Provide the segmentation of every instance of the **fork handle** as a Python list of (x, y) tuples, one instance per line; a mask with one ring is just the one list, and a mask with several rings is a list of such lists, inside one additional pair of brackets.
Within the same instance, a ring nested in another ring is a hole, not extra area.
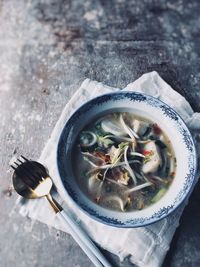
[(86, 246), (86, 244), (82, 241), (78, 235), (72, 228), (66, 220), (62, 213), (60, 211), (58, 214), (57, 212), (57, 217), (66, 224), (66, 221), (68, 226), (69, 232), (70, 234), (77, 243), (85, 253), (91, 261), (96, 267), (105, 267), (102, 264), (91, 250), (90, 248)]
[(69, 227), (70, 231), (70, 233), (75, 240), (80, 246), (86, 254), (97, 267), (112, 267), (111, 265), (106, 259), (97, 247), (92, 241), (83, 229), (72, 219), (70, 215), (67, 214), (56, 200), (49, 194), (46, 197), (48, 201), (54, 210), (58, 217), (62, 219)]
[[(94, 258), (99, 262), (96, 262), (96, 266), (112, 267), (112, 266), (106, 259), (97, 247), (88, 236), (80, 226), (63, 210), (61, 212), (57, 213), (57, 217), (58, 216), (64, 220), (72, 230), (71, 234), (74, 239), (78, 236), (79, 240), (80, 238), (79, 244), (84, 251), (93, 262)], [(91, 257), (92, 255), (92, 259)], [(100, 266), (99, 264), (100, 262)]]

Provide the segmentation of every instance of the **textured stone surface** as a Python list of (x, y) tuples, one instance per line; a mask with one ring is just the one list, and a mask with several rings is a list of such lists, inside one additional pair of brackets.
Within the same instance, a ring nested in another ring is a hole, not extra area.
[[(88, 267), (92, 265), (70, 236), (52, 229), (50, 230), (44, 225), (22, 218), (17, 214), (10, 215), (11, 211), (16, 199), (16, 194), (9, 195), (7, 191), (10, 183), (9, 160), (15, 155), (25, 154), (29, 157), (38, 158), (65, 104), (85, 77), (98, 80), (115, 87), (122, 87), (148, 71), (157, 70), (164, 79), (189, 100), (195, 111), (200, 111), (200, 16), (200, 4), (198, 0), (169, 1), (165, 0), (158, 1), (148, 0), (135, 1), (116, 0), (82, 1), (42, 0), (28, 1), (0, 0), (0, 7), (0, 145), (0, 267), (8, 267), (47, 266)], [(179, 266), (184, 267), (200, 266), (200, 222), (199, 201), (200, 189), (198, 184), (184, 213), (164, 264), (165, 267)], [(111, 256), (117, 266), (131, 266), (128, 262), (120, 263), (116, 257)]]

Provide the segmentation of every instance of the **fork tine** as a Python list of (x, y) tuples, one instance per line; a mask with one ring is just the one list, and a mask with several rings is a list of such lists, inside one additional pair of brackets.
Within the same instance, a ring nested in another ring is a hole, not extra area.
[(35, 166), (41, 175), (45, 177), (44, 178), (48, 175), (46, 170), (44, 167), (44, 169), (38, 165)]
[(29, 162), (29, 160), (22, 155), (21, 154), (21, 159), (22, 157), (25, 161)]
[(10, 165), (11, 168), (15, 170), (18, 168), (12, 165)]
[(26, 165), (25, 163), (21, 165), (20, 164), (21, 168), (23, 168), (24, 171), (33, 182), (37, 182), (41, 180), (39, 178), (37, 174), (36, 176), (34, 172), (33, 170), (34, 169), (32, 169), (27, 166)]
[(16, 170), (15, 170), (17, 174), (17, 175), (21, 176), (22, 180), (23, 178), (24, 184), (25, 182), (28, 186), (33, 187), (37, 185), (40, 180), (38, 177), (38, 176), (35, 175), (33, 170), (26, 165), (30, 163), (28, 162), (22, 162), (21, 160), (22, 164), (14, 163), (18, 166)]
[(46, 172), (41, 168), (40, 167), (36, 162), (32, 161), (28, 162), (30, 163), (30, 165), (34, 168), (36, 176), (37, 174), (41, 179), (39, 180), (43, 180), (44, 179), (42, 178), (46, 176)]
[(17, 160), (21, 163), (25, 163), (19, 159), (19, 158)]
[(12, 165), (12, 167), (15, 171), (17, 175), (21, 177), (24, 183), (30, 187), (34, 187), (38, 185), (38, 183), (42, 181), (46, 175), (45, 168), (44, 169), (40, 167), (40, 165), (33, 161), (33, 162), (29, 160), (25, 157), (21, 155), (14, 163), (16, 165)]
[(26, 185), (32, 188), (34, 187), (34, 182), (30, 179), (26, 173), (24, 173), (24, 170), (19, 167), (17, 168), (16, 168), (15, 172), (17, 176), (19, 176)]
[(42, 177), (41, 173), (36, 172), (35, 170), (37, 170), (34, 166), (29, 160), (22, 156), (20, 157), (25, 160), (26, 161), (24, 161), (19, 158), (11, 165), (11, 168), (15, 171), (16, 175), (20, 176), (24, 183), (28, 186), (32, 188), (36, 187), (41, 180), (42, 182)]
[(39, 162), (29, 161), (30, 165), (36, 170), (36, 174), (41, 177), (41, 181), (43, 177), (43, 176), (47, 176), (48, 175), (46, 170), (45, 167), (39, 165), (41, 164), (37, 163)]
[[(37, 166), (35, 163), (34, 165), (32, 161), (27, 159), (27, 158), (22, 155), (19, 156), (24, 159), (24, 160), (28, 162), (32, 165), (35, 167), (33, 168), (36, 168), (40, 170), (44, 171), (43, 168), (40, 167), (38, 163)], [(18, 160), (22, 163), (22, 160), (21, 162), (19, 158)], [(44, 168), (45, 170), (45, 167)]]
[[(38, 170), (39, 171), (41, 172), (39, 174), (36, 170), (36, 174), (38, 174), (40, 176), (46, 174), (45, 172), (44, 174), (44, 170), (37, 164), (35, 164), (30, 160), (29, 160), (25, 157), (22, 155), (21, 154), (21, 158), (22, 158), (26, 161), (24, 162), (29, 162), (30, 164), (30, 166), (31, 164), (33, 168)], [(19, 158), (18, 161), (21, 161), (19, 162), (23, 163)]]

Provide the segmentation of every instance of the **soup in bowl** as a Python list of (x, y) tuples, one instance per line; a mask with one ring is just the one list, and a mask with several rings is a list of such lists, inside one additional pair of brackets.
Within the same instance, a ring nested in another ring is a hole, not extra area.
[(58, 170), (61, 178), (63, 197), (67, 202), (70, 197), (81, 208), (94, 218), (104, 223), (119, 227), (137, 227), (152, 223), (163, 218), (175, 210), (188, 195), (194, 184), (196, 167), (196, 156), (194, 144), (191, 135), (184, 122), (174, 110), (159, 100), (144, 94), (129, 92), (118, 92), (103, 95), (91, 100), (79, 108), (70, 118), (65, 125), (58, 144), (57, 157)]
[(75, 143), (73, 154), (74, 158), (73, 162), (74, 166), (75, 179), (87, 196), (92, 200), (103, 207), (122, 212), (134, 210), (141, 210), (158, 201), (165, 194), (172, 182), (176, 173), (176, 158), (169, 139), (156, 123), (153, 122), (129, 112), (114, 112), (103, 116), (92, 122), (81, 131)]

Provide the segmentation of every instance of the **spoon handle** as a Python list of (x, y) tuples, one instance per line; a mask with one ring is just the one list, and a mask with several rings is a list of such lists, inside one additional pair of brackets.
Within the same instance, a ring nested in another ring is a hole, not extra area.
[[(78, 237), (80, 240), (79, 239), (79, 244), (84, 251), (93, 262), (96, 266), (112, 267), (112, 266), (106, 259), (97, 247), (88, 236), (76, 222), (63, 210), (62, 211), (57, 213), (57, 217), (58, 216), (64, 220), (72, 230), (72, 237), (74, 237), (74, 239)], [(94, 263), (94, 259), (98, 262)], [(92, 259), (91, 257), (92, 255)]]

